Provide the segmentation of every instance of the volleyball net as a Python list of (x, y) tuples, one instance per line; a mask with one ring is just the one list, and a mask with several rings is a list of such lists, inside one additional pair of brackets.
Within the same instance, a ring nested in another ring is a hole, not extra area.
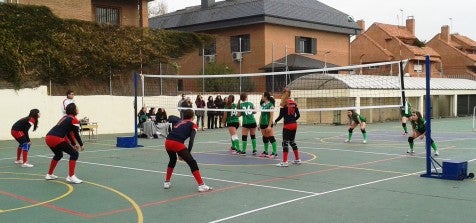
[(197, 111), (227, 111), (218, 103), (211, 107), (197, 108), (195, 101), (200, 94), (207, 105), (209, 97), (214, 103), (219, 98), (223, 99), (230, 95), (234, 95), (237, 104), (241, 93), (246, 93), (249, 101), (255, 105), (255, 111), (259, 118), (261, 95), (267, 90), (276, 100), (276, 112), (279, 108), (279, 104), (282, 91), (286, 88), (291, 90), (291, 96), (297, 103), (301, 113), (300, 123), (327, 123), (340, 124), (347, 120), (346, 110), (355, 109), (367, 118), (368, 122), (395, 120), (400, 118), (400, 108), (404, 95), (404, 88), (402, 82), (402, 69), (404, 61), (387, 62), (320, 69), (302, 70), (278, 72), (241, 74), (185, 75), (170, 75), (138, 74), (139, 78), (136, 91), (138, 92), (138, 107), (157, 108), (164, 108), (168, 115), (178, 115), (179, 111), (188, 107), (178, 103), (184, 93), (186, 100), (190, 100), (193, 109)]

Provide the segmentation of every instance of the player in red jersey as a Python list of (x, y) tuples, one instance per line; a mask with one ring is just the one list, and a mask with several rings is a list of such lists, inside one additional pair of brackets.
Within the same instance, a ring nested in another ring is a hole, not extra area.
[(275, 123), (279, 122), (284, 117), (283, 134), (283, 139), (282, 143), (283, 149), (283, 157), (282, 162), (276, 165), (279, 167), (286, 167), (289, 165), (287, 161), (289, 148), (292, 148), (294, 154), (295, 160), (294, 158), (293, 164), (301, 164), (301, 161), (299, 157), (299, 153), (298, 148), (295, 142), (295, 137), (297, 129), (297, 121), (300, 117), (299, 109), (295, 101), (290, 98), (291, 92), (289, 89), (285, 89), (281, 99), (279, 116), (276, 118)]
[(52, 158), (48, 172), (45, 177), (46, 180), (53, 180), (59, 178), (53, 174), (53, 173), (57, 164), (62, 157), (64, 152), (70, 155), (68, 176), (66, 177), (66, 181), (71, 183), (78, 184), (83, 181), (76, 177), (75, 172), (76, 162), (79, 156), (78, 150), (84, 151), (84, 146), (79, 133), (80, 123), (76, 116), (78, 113), (78, 109), (74, 103), (71, 103), (66, 106), (66, 116), (62, 117), (59, 121), (47, 134), (45, 140), (46, 143), (54, 154), (54, 157)]
[[(33, 167), (33, 165), (28, 162), (28, 153), (31, 145), (31, 141), (28, 132), (32, 125), (33, 127), (33, 131), (36, 131), (38, 124), (38, 119), (40, 116), (40, 111), (37, 109), (31, 109), (28, 116), (21, 119), (14, 123), (11, 129), (11, 134), (19, 144), (17, 151), (17, 157), (14, 162), (17, 164), (22, 164), (21, 167)], [(23, 160), (21, 160), (21, 155)]]
[[(168, 135), (165, 141), (165, 148), (167, 153), (169, 157), (169, 161), (165, 176), (164, 189), (169, 189), (171, 186), (170, 180), (172, 176), (173, 171), (177, 161), (177, 155), (188, 164), (195, 179), (198, 184), (198, 192), (204, 192), (212, 189), (212, 188), (204, 184), (202, 177), (201, 177), (197, 162), (191, 155), (191, 151), (193, 147), (194, 140), (198, 126), (193, 122), (194, 116), (194, 112), (192, 109), (182, 110), (183, 120), (174, 125), (173, 129)], [(184, 141), (189, 138), (189, 142), (188, 149), (186, 145), (185, 147)]]

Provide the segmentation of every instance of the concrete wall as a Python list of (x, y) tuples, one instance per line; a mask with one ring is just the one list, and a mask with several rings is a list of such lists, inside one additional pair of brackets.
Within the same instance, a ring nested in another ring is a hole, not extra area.
[[(9, 89), (0, 89), (0, 103), (3, 109), (0, 109), (0, 140), (13, 139), (10, 134), (11, 126), (19, 119), (28, 115), (30, 109), (37, 108), (40, 110), (39, 128), (34, 132), (30, 131), (30, 138), (37, 138), (44, 137), (47, 133), (58, 121), (62, 116), (61, 104), (65, 96), (48, 96), (46, 86), (42, 86), (34, 89), (24, 89), (17, 91)], [(86, 96), (76, 95), (75, 101), (79, 109), (79, 113), (78, 118), (89, 117), (91, 122), (98, 122), (99, 126), (98, 131), (101, 134), (118, 133), (132, 133), (134, 130), (133, 125), (134, 121), (133, 110), (133, 97), (115, 96)]]

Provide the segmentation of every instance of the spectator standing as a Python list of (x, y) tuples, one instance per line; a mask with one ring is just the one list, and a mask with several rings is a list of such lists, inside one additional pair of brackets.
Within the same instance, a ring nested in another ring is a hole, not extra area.
[(197, 110), (196, 109), (195, 114), (197, 117), (196, 123), (197, 123), (199, 129), (204, 130), (204, 120), (205, 110), (204, 110), (206, 105), (205, 101), (203, 99), (202, 95), (198, 94), (196, 98), (195, 103)]
[[(223, 125), (222, 127), (222, 122), (218, 120), (222, 120), (224, 115), (224, 112), (222, 111), (218, 111), (217, 113), (216, 111), (214, 125), (215, 128), (219, 127), (220, 128), (224, 127)], [(216, 95), (214, 103), (216, 108), (219, 109), (224, 109), (225, 107), (225, 102), (222, 98), (221, 95)]]
[(208, 129), (213, 129), (215, 125), (216, 127), (216, 121), (218, 120), (215, 120), (216, 116), (215, 118), (216, 111), (210, 110), (211, 109), (215, 109), (216, 107), (213, 98), (213, 96), (209, 96), (208, 98), (207, 105), (207, 125)]
[[(182, 105), (186, 98), (185, 99), (185, 94), (182, 93), (181, 96), (181, 98), (178, 102), (177, 107), (182, 107)], [(182, 109), (178, 109), (179, 115), (180, 113), (180, 118), (184, 118), (182, 116)]]

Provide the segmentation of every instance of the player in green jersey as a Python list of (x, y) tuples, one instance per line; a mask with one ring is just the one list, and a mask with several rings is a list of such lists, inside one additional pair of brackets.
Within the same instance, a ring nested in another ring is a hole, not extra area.
[(411, 104), (408, 100), (408, 98), (405, 98), (405, 105), (400, 107), (401, 115), (401, 121), (404, 132), (403, 135), (407, 135), (408, 134), (407, 125), (407, 120), (411, 117), (412, 113), (411, 108)]
[[(260, 102), (261, 108), (261, 113), (259, 121), (259, 127), (261, 131), (263, 139), (264, 147), (264, 151), (258, 157), (267, 157), (273, 159), (278, 157), (277, 152), (277, 145), (276, 140), (274, 136), (273, 125), (274, 116), (274, 112), (275, 100), (271, 96), (269, 92), (264, 92), (262, 96), (261, 103)], [(273, 150), (271, 154), (268, 153), (269, 144), (270, 142)], [(264, 110), (272, 110), (270, 111), (262, 111)]]
[(225, 126), (225, 122), (228, 129), (229, 133), (231, 137), (231, 146), (230, 148), (234, 154), (239, 154), (240, 152), (239, 139), (237, 133), (237, 129), (238, 129), (240, 125), (239, 121), (238, 112), (236, 111), (237, 107), (235, 103), (234, 102), (234, 95), (229, 95), (225, 100), (225, 109), (232, 109), (230, 110), (225, 112), (221, 121), (223, 126)]
[(359, 114), (354, 110), (348, 110), (347, 113), (350, 123), (350, 125), (348, 131), (348, 138), (344, 141), (347, 142), (351, 142), (353, 131), (357, 124), (361, 125), (360, 126), (361, 131), (363, 135), (363, 143), (365, 144), (367, 141), (366, 124), (366, 118), (363, 116)]
[[(413, 146), (414, 148), (414, 139), (418, 138), (422, 139), (425, 137), (426, 129), (426, 122), (422, 115), (419, 111), (414, 111), (416, 112), (412, 112), (412, 116), (410, 118), (411, 123), (413, 131), (413, 132), (412, 136), (408, 137), (408, 141), (410, 146), (410, 148), (407, 152), (407, 153), (412, 154), (414, 153)], [(431, 143), (431, 147), (432, 147), (434, 151), (434, 155), (437, 156), (439, 155), (439, 152), (435, 142), (430, 138)]]
[(242, 118), (242, 149), (240, 154), (244, 156), (246, 155), (247, 139), (249, 133), (251, 139), (252, 145), (252, 150), (253, 148), (252, 154), (255, 155), (257, 154), (256, 143), (256, 133), (257, 123), (254, 114), (256, 113), (254, 110), (255, 108), (253, 103), (248, 101), (248, 93), (240, 93), (240, 100), (238, 103), (238, 109), (243, 110), (238, 113)]

